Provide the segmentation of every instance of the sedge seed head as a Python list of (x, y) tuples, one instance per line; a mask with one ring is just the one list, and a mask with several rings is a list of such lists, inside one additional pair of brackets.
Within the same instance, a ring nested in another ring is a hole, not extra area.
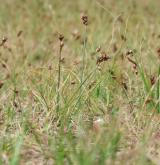
[(64, 36), (61, 34), (59, 34), (59, 40), (62, 42), (64, 40)]
[(101, 51), (101, 47), (99, 46), (96, 50), (97, 53)]
[(83, 24), (86, 26), (88, 25), (88, 16), (87, 15), (83, 15), (81, 18)]

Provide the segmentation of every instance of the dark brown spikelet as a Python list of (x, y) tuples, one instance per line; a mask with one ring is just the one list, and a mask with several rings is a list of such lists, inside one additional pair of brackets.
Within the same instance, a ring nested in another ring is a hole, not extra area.
[(88, 25), (88, 16), (86, 15), (84, 15), (80, 18), (82, 19), (82, 23), (86, 26)]
[(14, 92), (17, 97), (19, 95), (19, 91), (15, 89)]
[(64, 37), (62, 34), (59, 34), (59, 38), (58, 36), (60, 43), (60, 49), (61, 51), (64, 45), (64, 41), (63, 43)]
[(96, 81), (92, 81), (89, 85), (88, 88), (91, 89), (96, 83)]
[(125, 41), (127, 40), (125, 36), (122, 34), (121, 37), (122, 40)]
[(132, 56), (133, 54), (133, 50), (129, 50), (126, 52), (126, 56)]
[(61, 34), (59, 34), (59, 40), (62, 41), (64, 40), (64, 36)]
[(155, 84), (156, 80), (156, 76), (152, 75), (150, 77), (150, 81), (152, 86)]
[(77, 83), (74, 81), (75, 80), (71, 81), (71, 83), (69, 84), (74, 85)]
[(148, 98), (145, 102), (145, 104), (148, 104), (154, 101), (153, 100), (152, 98)]
[(2, 67), (6, 69), (7, 67), (5, 63), (2, 63)]
[(17, 37), (20, 37), (22, 35), (23, 31), (21, 30), (17, 33)]
[(116, 76), (114, 72), (114, 71), (109, 69), (109, 74), (110, 74), (112, 78), (116, 80), (117, 77)]
[(103, 62), (106, 61), (107, 61), (112, 58), (108, 56), (105, 52), (101, 52), (101, 56), (97, 58), (97, 60), (96, 64), (98, 65)]
[(63, 56), (60, 60), (61, 63), (65, 63), (65, 58)]
[(8, 39), (7, 37), (3, 37), (3, 39), (1, 41), (0, 46), (4, 46), (5, 42), (6, 43)]
[(0, 90), (3, 86), (4, 84), (1, 80), (0, 83)]
[(138, 74), (137, 65), (133, 65), (132, 69), (133, 67), (133, 72), (137, 75)]
[(125, 90), (129, 90), (128, 89), (126, 82), (121, 82), (121, 84)]
[(16, 108), (18, 108), (18, 103), (15, 101), (13, 101), (13, 106)]
[(158, 56), (160, 59), (160, 48), (158, 48), (157, 51)]
[(101, 47), (99, 46), (96, 50), (97, 54), (98, 53), (101, 51)]

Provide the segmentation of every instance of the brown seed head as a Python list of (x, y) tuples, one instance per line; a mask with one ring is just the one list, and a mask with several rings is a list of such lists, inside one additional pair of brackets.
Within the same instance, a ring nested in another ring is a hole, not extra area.
[(13, 106), (16, 108), (18, 108), (18, 103), (15, 101), (13, 101)]
[(101, 47), (99, 46), (96, 50), (97, 53), (101, 51)]
[(23, 31), (21, 30), (17, 33), (17, 37), (20, 37), (22, 35)]
[(96, 61), (97, 65), (98, 65), (103, 62), (106, 61), (107, 61), (112, 58), (108, 56), (105, 52), (101, 52), (101, 56), (97, 58), (97, 63)]
[(133, 55), (133, 50), (128, 50), (126, 53), (127, 56), (132, 55)]
[(150, 79), (151, 85), (154, 85), (156, 82), (156, 76), (152, 75), (151, 74)]
[(3, 37), (2, 42), (5, 42), (9, 39), (7, 37)]
[(64, 37), (62, 34), (59, 34), (59, 40), (62, 41), (63, 41)]
[(4, 46), (5, 42), (6, 43), (8, 39), (7, 37), (3, 37), (1, 42), (0, 45), (0, 46)]
[(8, 68), (7, 67), (5, 63), (2, 63), (2, 67), (4, 68)]
[(125, 41), (127, 40), (125, 36), (122, 34), (121, 37), (122, 40)]
[(1, 80), (0, 83), (0, 90), (3, 86), (4, 84)]
[(20, 92), (16, 89), (14, 89), (14, 92), (17, 96), (19, 93)]
[(73, 80), (72, 82), (71, 80), (71, 85), (73, 85), (77, 83)]
[(158, 56), (160, 59), (160, 48), (158, 48), (157, 51)]
[(88, 16), (86, 15), (84, 15), (80, 18), (82, 19), (82, 23), (86, 26), (88, 25)]

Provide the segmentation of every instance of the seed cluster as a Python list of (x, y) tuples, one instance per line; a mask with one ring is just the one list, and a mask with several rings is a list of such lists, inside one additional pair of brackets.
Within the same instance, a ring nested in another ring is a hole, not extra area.
[(7, 37), (3, 37), (3, 39), (1, 41), (0, 46), (4, 46), (5, 42), (6, 43), (8, 39)]
[(101, 56), (97, 58), (97, 60), (96, 64), (98, 65), (103, 62), (106, 61), (107, 61), (112, 58), (108, 56), (105, 52), (101, 52)]
[(64, 36), (61, 34), (59, 34), (60, 47), (60, 49), (62, 49), (64, 45), (63, 39), (64, 41)]
[(88, 25), (88, 16), (84, 15), (80, 18), (82, 19), (82, 23), (86, 26)]

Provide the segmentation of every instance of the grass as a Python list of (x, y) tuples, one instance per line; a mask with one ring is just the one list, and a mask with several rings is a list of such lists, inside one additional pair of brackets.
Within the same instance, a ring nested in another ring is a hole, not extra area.
[[(0, 136), (0, 164), (12, 165), (23, 164), (29, 165), (32, 164), (78, 164), (82, 165), (99, 164), (159, 165), (160, 159), (159, 149), (160, 143), (160, 132), (159, 128), (160, 124), (159, 116), (160, 108), (160, 36), (159, 1), (143, 0), (138, 1), (128, 0), (121, 1), (107, 0), (84, 0), (78, 1), (70, 0), (66, 2), (59, 0), (40, 0), (36, 1), (6, 0), (0, 6)], [(63, 35), (65, 39), (59, 39), (59, 34)]]

